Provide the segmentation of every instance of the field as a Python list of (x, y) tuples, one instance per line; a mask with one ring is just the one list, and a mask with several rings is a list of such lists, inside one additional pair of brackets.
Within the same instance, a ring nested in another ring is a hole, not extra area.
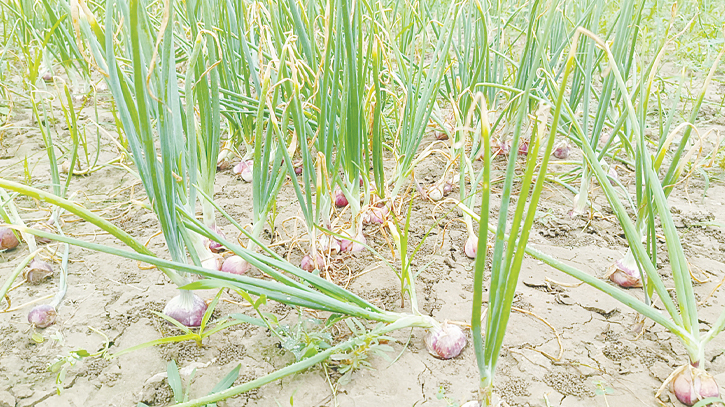
[[(286, 3), (235, 1), (93, 3), (44, 0), (1, 2), (0, 119), (0, 247), (17, 237), (20, 243), (0, 254), (0, 406), (465, 406), (644, 406), (721, 405), (720, 392), (706, 386), (725, 383), (725, 239), (725, 115), (725, 70), (722, 65), (725, 6), (707, 3), (680, 5), (631, 1), (607, 4), (592, 0), (484, 3), (300, 1)], [(466, 343), (460, 354), (447, 348), (428, 350), (426, 342), (447, 326), (461, 327)], [(54, 308), (41, 319), (30, 319), (41, 304)], [(696, 389), (681, 385), (684, 378), (698, 381)], [(33, 257), (53, 267), (45, 274)]]

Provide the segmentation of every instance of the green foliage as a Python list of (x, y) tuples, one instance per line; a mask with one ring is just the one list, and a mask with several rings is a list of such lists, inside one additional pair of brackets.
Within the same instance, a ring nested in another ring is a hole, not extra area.
[(350, 382), (353, 373), (358, 370), (363, 369), (371, 369), (373, 365), (367, 360), (371, 353), (383, 358), (386, 360), (391, 361), (388, 355), (394, 349), (386, 343), (395, 339), (385, 336), (371, 336), (365, 335), (368, 331), (362, 323), (355, 318), (344, 320), (354, 336), (357, 337), (352, 348), (344, 352), (336, 353), (330, 356), (331, 365), (342, 375), (337, 382), (340, 385), (344, 385)]
[[(182, 378), (178, 367), (175, 361), (172, 360), (167, 363), (167, 378), (169, 386), (172, 390), (175, 403), (183, 403), (188, 401), (193, 379), (196, 373), (196, 368), (189, 375), (185, 389), (184, 382)], [(221, 392), (230, 388), (239, 376), (241, 364), (239, 364), (220, 380), (208, 394), (211, 395)], [(216, 407), (216, 403), (205, 404), (206, 407)], [(138, 404), (143, 406), (143, 403)]]
[(315, 318), (305, 318), (297, 322), (294, 326), (284, 325), (277, 326), (275, 330), (277, 335), (281, 337), (281, 346), (294, 355), (296, 361), (300, 361), (318, 354), (322, 351), (329, 349), (333, 340), (331, 334), (320, 329), (324, 327), (324, 322)]

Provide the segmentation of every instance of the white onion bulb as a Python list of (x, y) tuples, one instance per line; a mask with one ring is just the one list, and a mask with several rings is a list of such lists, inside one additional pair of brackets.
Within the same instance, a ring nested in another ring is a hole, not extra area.
[(341, 251), (340, 243), (336, 237), (323, 234), (318, 237), (318, 246), (322, 252), (328, 252), (335, 253)]
[(239, 175), (240, 175), (242, 179), (246, 182), (251, 182), (253, 178), (253, 172), (252, 174), (253, 166), (253, 161), (249, 160), (243, 160), (233, 167), (233, 173)]
[(203, 268), (215, 271), (219, 271), (221, 268), (223, 261), (222, 257), (221, 256), (216, 254), (212, 254), (211, 257), (201, 261), (201, 264)]
[(439, 184), (435, 184), (430, 188), (429, 189), (427, 193), (428, 197), (433, 201), (439, 201), (443, 199), (444, 195), (444, 193), (443, 186)]

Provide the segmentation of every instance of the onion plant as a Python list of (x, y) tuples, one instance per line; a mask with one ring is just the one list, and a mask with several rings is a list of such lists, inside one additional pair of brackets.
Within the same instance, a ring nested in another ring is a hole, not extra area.
[[(418, 41), (415, 47), (410, 47), (407, 55), (394, 43), (390, 43), (395, 59), (398, 64), (398, 79), (405, 92), (405, 98), (400, 127), (397, 135), (396, 162), (395, 171), (391, 178), (392, 190), (389, 199), (393, 200), (397, 198), (402, 188), (408, 180), (415, 166), (418, 149), (425, 133), (435, 105), (438, 92), (443, 81), (445, 69), (454, 35), (454, 27), (458, 18), (460, 4), (455, 2), (449, 6), (443, 26), (438, 34), (431, 62), (427, 73), (415, 64), (422, 64), (426, 61), (416, 61), (414, 55), (425, 55), (428, 49), (427, 38), (424, 32), (414, 37)], [(419, 1), (420, 12), (425, 15), (424, 3)]]
[[(200, 236), (185, 231), (176, 214), (176, 205), (183, 205), (192, 212), (196, 206), (196, 190), (212, 192), (219, 145), (219, 125), (218, 74), (214, 69), (218, 63), (217, 44), (209, 30), (197, 30), (197, 22), (210, 19), (211, 6), (203, 2), (187, 2), (187, 18), (193, 23), (194, 47), (189, 57), (186, 78), (185, 106), (182, 102), (176, 69), (174, 21), (177, 11), (172, 1), (166, 4), (162, 11), (162, 21), (157, 30), (146, 11), (144, 2), (134, 1), (127, 4), (111, 1), (106, 3), (104, 27), (100, 26), (93, 15), (84, 8), (77, 27), (83, 34), (97, 64), (108, 75), (107, 81), (120, 115), (121, 120), (139, 175), (159, 221), (171, 257), (178, 262), (187, 262), (187, 249), (194, 263), (203, 263), (213, 255), (204, 248)], [(206, 307), (203, 301), (189, 291), (182, 290), (180, 295), (167, 304), (165, 312), (188, 325), (198, 325)], [(172, 269), (162, 269), (177, 286), (188, 284), (188, 278)], [(202, 205), (205, 224), (213, 228), (214, 218), (207, 203), (203, 201)], [(128, 71), (120, 58), (122, 47), (127, 47), (130, 66)], [(201, 124), (198, 130), (195, 107), (199, 109)], [(124, 24), (117, 28), (117, 16), (123, 16)]]
[[(478, 131), (482, 138), (482, 156), (483, 160), (480, 215), (479, 220), (480, 235), (477, 252), (474, 276), (474, 293), (471, 322), (474, 348), (480, 376), (479, 397), (484, 406), (492, 406), (493, 379), (499, 354), (504, 338), (526, 245), (543, 187), (549, 159), (554, 145), (561, 111), (562, 99), (557, 100), (549, 134), (545, 138), (550, 106), (541, 101), (536, 114), (530, 119), (533, 127), (530, 138), (525, 170), (521, 180), (520, 189), (510, 225), (508, 220), (511, 213), (510, 200), (514, 185), (519, 144), (522, 140), (524, 122), (528, 115), (529, 97), (538, 66), (543, 60), (543, 47), (533, 47), (536, 37), (546, 44), (556, 12), (552, 3), (539, 20), (534, 18), (539, 12), (539, 2), (532, 2), (529, 13), (531, 19), (527, 36), (527, 41), (535, 51), (529, 64), (529, 71), (519, 73), (526, 76), (524, 91), (517, 104), (509, 161), (506, 169), (496, 231), (493, 237), (491, 276), (485, 338), (482, 334), (482, 307), (483, 277), (487, 256), (487, 236), (491, 187), (491, 144), (488, 128), (488, 109), (483, 97), (477, 111), (479, 127)], [(543, 149), (541, 163), (537, 162), (542, 145)]]
[[(716, 401), (710, 398), (719, 394), (712, 377), (701, 368), (706, 345), (725, 328), (725, 310), (704, 334), (700, 332), (696, 301), (685, 255), (667, 203), (667, 187), (671, 185), (659, 178), (657, 160), (661, 155), (651, 156), (639, 121), (642, 115), (637, 113), (632, 97), (619, 69), (612, 62), (611, 73), (621, 94), (634, 136), (632, 140), (636, 147), (637, 161), (641, 160), (645, 189), (651, 196), (651, 207), (661, 224), (661, 229), (666, 239), (668, 257), (671, 265), (676, 300), (670, 295), (642, 239), (636, 223), (631, 220), (622, 198), (611, 183), (596, 151), (586, 142), (581, 143), (585, 163), (599, 183), (626, 236), (637, 265), (646, 277), (650, 291), (658, 296), (665, 310), (666, 315), (654, 308), (648, 298), (641, 300), (623, 290), (562, 262), (530, 246), (523, 247), (524, 241), (519, 239), (517, 249), (523, 246), (521, 257), (525, 253), (600, 290), (658, 324), (662, 325), (680, 340), (688, 355), (689, 363), (676, 370), (666, 382), (672, 381), (675, 394), (682, 403), (692, 405), (699, 401)], [(566, 63), (561, 85), (552, 88), (557, 98), (551, 136), (555, 135), (557, 119), (567, 107), (563, 99), (568, 78), (575, 69), (579, 42), (587, 38), (604, 51), (608, 61), (615, 61), (614, 56), (607, 43), (585, 28), (576, 29)], [(481, 348), (478, 326), (480, 293), (475, 293), (472, 323), (477, 354), (491, 355), (496, 349)], [(516, 233), (505, 233), (501, 224), (494, 226), (488, 222), (487, 212), (482, 211), (480, 217), (464, 207), (474, 218), (479, 220), (481, 228), (515, 242)], [(492, 279), (488, 318), (489, 323), (500, 308), (494, 308), (501, 299), (497, 293), (497, 269), (492, 267)], [(476, 260), (476, 290), (482, 282), (483, 260)], [(490, 403), (490, 381), (482, 381), (482, 400)], [(493, 355), (484, 357), (482, 377), (490, 377), (488, 360), (496, 360)], [(497, 341), (487, 329), (485, 340), (487, 347), (490, 341)], [(479, 241), (479, 250), (485, 250), (485, 246)], [(581, 126), (578, 122), (572, 122), (573, 127)], [(681, 166), (681, 162), (671, 162), (676, 166)], [(580, 129), (576, 129), (575, 134), (582, 134)], [(494, 265), (497, 258), (494, 251)], [(484, 192), (486, 184), (484, 177)]]
[[(675, 395), (683, 402), (690, 405), (702, 398), (718, 395), (717, 386), (703, 387), (702, 393), (698, 387), (697, 394), (689, 394), (696, 391), (684, 385), (678, 385), (678, 381), (691, 384), (695, 381), (713, 382), (712, 377), (699, 368), (704, 356), (705, 346), (725, 328), (725, 310), (705, 334), (701, 335), (697, 313), (697, 306), (688, 265), (667, 201), (666, 188), (672, 188), (672, 184), (667, 184), (667, 179), (661, 181), (646, 145), (646, 140), (639, 119), (644, 116), (637, 114), (625, 82), (619, 68), (614, 64), (615, 56), (606, 43), (587, 30), (579, 28), (574, 39), (575, 45), (581, 35), (587, 36), (605, 51), (617, 86), (622, 94), (637, 147), (637, 159), (641, 164), (643, 183), (646, 193), (651, 195), (651, 206), (655, 209), (661, 223), (662, 230), (666, 238), (667, 250), (675, 286), (676, 303), (665, 287), (652, 259), (641, 241), (641, 236), (634, 223), (630, 220), (620, 199), (607, 179), (603, 169), (597, 160), (593, 150), (584, 143), (583, 148), (588, 164), (594, 172), (627, 237), (628, 241), (638, 265), (643, 269), (652, 288), (664, 305), (670, 320), (665, 319), (660, 315), (654, 320), (669, 329), (681, 341), (689, 356), (689, 366), (679, 370), (684, 379), (680, 380), (678, 376), (673, 376)], [(725, 51), (725, 47), (716, 60), (715, 65)]]

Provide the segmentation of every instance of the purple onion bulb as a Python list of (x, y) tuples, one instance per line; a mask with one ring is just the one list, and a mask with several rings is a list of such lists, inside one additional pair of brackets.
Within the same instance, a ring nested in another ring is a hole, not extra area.
[(558, 159), (567, 159), (569, 155), (570, 151), (570, 147), (567, 141), (565, 140), (556, 145), (552, 153), (553, 156)]
[(613, 272), (609, 274), (609, 279), (613, 282), (624, 288), (635, 288), (642, 287), (642, 278), (636, 261), (631, 251), (628, 251), (624, 258), (616, 261)]
[(57, 314), (56, 310), (53, 306), (46, 304), (36, 306), (29, 312), (28, 317), (28, 322), (38, 328), (46, 328), (54, 324), (56, 320)]
[(702, 399), (720, 396), (719, 388), (713, 377), (705, 371), (701, 369), (688, 366), (684, 370), (677, 374), (671, 383), (671, 389), (679, 401), (688, 406), (692, 406)]
[(472, 234), (468, 238), (465, 243), (464, 247), (464, 251), (467, 257), (471, 259), (475, 259), (477, 253), (478, 243), (478, 237)]
[(0, 227), (0, 250), (11, 250), (17, 247), (19, 243), (18, 239), (11, 228), (5, 227)]
[(221, 271), (233, 274), (242, 275), (246, 273), (250, 269), (251, 265), (239, 256), (234, 255), (225, 259), (221, 267)]
[(369, 224), (382, 224), (387, 215), (389, 211), (388, 206), (378, 207), (373, 206), (363, 217), (363, 222)]
[[(343, 238), (339, 240), (340, 253), (341, 252), (346, 252), (351, 250), (353, 244), (351, 240), (344, 238)], [(348, 236), (345, 232), (343, 235)]]
[[(53, 231), (49, 225), (43, 222), (39, 222), (31, 226), (32, 228), (43, 231), (49, 233), (53, 233)], [(49, 238), (42, 237), (38, 236), (35, 236), (35, 239), (36, 243), (41, 244), (46, 244), (51, 242), (52, 240)]]
[[(204, 242), (205, 246), (213, 253), (219, 253), (225, 250), (225, 248), (222, 244), (210, 239), (205, 239)], [(225, 235), (219, 227), (215, 225), (210, 228), (223, 239), (225, 239)]]
[(166, 305), (163, 311), (164, 314), (176, 320), (185, 326), (190, 327), (196, 327), (200, 326), (204, 315), (207, 309), (207, 303), (201, 298), (191, 292), (186, 292), (172, 298)]
[(520, 155), (527, 156), (529, 151), (529, 142), (530, 141), (521, 139), (518, 148), (518, 154)]
[(320, 254), (316, 252), (315, 259), (317, 261), (313, 261), (312, 257), (308, 254), (303, 257), (300, 264), (300, 268), (306, 271), (311, 272), (317, 269), (321, 270), (325, 268), (325, 261), (324, 257)]
[(511, 144), (507, 141), (499, 140), (496, 144), (496, 152), (500, 155), (508, 155), (510, 152), (511, 148)]
[(364, 251), (365, 247), (364, 244), (366, 243), (366, 239), (361, 230), (356, 236), (354, 242), (351, 242), (351, 244), (349, 248), (350, 252), (355, 253)]
[(53, 274), (53, 270), (51, 266), (46, 262), (42, 260), (37, 259), (33, 259), (28, 266), (26, 270), (24, 270), (24, 277), (27, 282), (31, 284), (36, 285), (46, 279), (50, 278)]
[(466, 335), (459, 326), (444, 322), (441, 326), (431, 329), (425, 339), (425, 345), (430, 354), (441, 359), (449, 359), (457, 357), (465, 346), (467, 342)]
[(335, 206), (338, 207), (344, 207), (348, 205), (348, 200), (344, 194), (340, 189), (336, 189), (334, 192), (334, 196)]
[(446, 182), (443, 187), (443, 192), (445, 196), (446, 196), (452, 192), (453, 188), (453, 184), (448, 182)]

